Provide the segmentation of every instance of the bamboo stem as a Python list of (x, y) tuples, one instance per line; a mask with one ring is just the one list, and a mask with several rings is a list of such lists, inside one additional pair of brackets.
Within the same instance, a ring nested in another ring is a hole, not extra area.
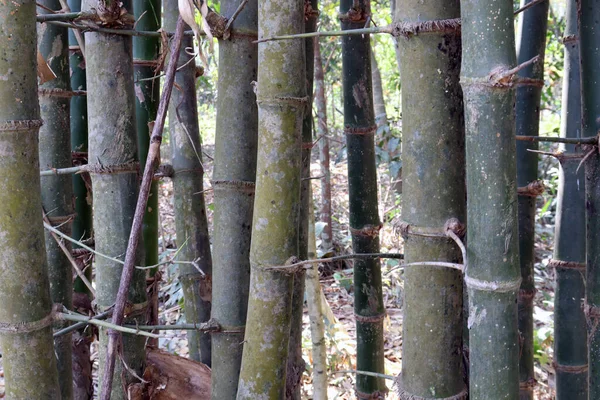
[[(133, 276), (137, 247), (139, 242), (144, 213), (151, 185), (153, 180), (154, 170), (158, 163), (160, 154), (160, 145), (162, 141), (162, 133), (166, 117), (167, 110), (175, 77), (176, 67), (182, 40), (184, 23), (180, 16), (178, 22), (162, 94), (157, 115), (150, 142), (151, 143), (140, 189), (129, 240), (120, 284), (113, 312), (112, 323), (116, 325), (121, 325), (123, 321), (123, 313), (129, 290), (129, 286)], [(101, 400), (110, 400), (118, 336), (114, 331), (109, 331), (108, 336), (107, 352), (101, 389)]]
[(82, 322), (87, 324), (91, 324), (102, 327), (110, 329), (114, 331), (149, 337), (150, 338), (159, 338), (160, 336), (155, 334), (146, 332), (142, 330), (119, 325), (102, 320), (91, 318), (81, 315), (66, 313), (56, 313), (55, 318), (59, 320)]

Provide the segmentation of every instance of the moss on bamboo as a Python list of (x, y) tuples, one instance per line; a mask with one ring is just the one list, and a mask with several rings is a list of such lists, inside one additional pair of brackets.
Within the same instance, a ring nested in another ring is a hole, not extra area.
[[(285, 43), (263, 43), (258, 46), (259, 63), (257, 96), (258, 100), (259, 119), (256, 191), (253, 216), (253, 226), (250, 256), (251, 272), (248, 314), (237, 399), (280, 399), (284, 397), (292, 298), (293, 276), (280, 271), (271, 271), (263, 268), (273, 265), (280, 265), (291, 259), (296, 259), (298, 254), (298, 227), (301, 163), (301, 136), (303, 116), (306, 105), (306, 86), (303, 41), (290, 41)], [(259, 38), (281, 34), (301, 32), (304, 28), (304, 9), (303, 2), (266, 0), (259, 3), (258, 12)]]
[(518, 242), (514, 112), (515, 93), (510, 70), (516, 63), (512, 2), (461, 0), (462, 36), (462, 58), (461, 77), (465, 106), (467, 184), (468, 268), (465, 278), (469, 297), (469, 342), (470, 356), (469, 397), (474, 400), (517, 399), (519, 395), (518, 372), (519, 355), (516, 299), (520, 281)]
[(0, 178), (2, 189), (0, 193), (0, 344), (5, 380), (6, 397), (12, 399), (55, 399), (61, 396), (59, 387), (50, 316), (52, 309), (41, 213), (42, 205), (39, 172), (38, 131), (41, 124), (36, 81), (36, 49), (35, 2), (27, 0), (0, 3), (0, 106)]
[[(99, 252), (116, 257), (122, 256), (126, 252), (139, 190), (138, 170), (113, 171), (115, 167), (137, 160), (137, 140), (135, 122), (135, 99), (133, 79), (132, 37), (88, 31), (85, 35), (88, 100), (89, 145), (89, 161), (104, 166), (103, 170), (90, 173), (94, 190), (94, 213), (95, 249)], [(122, 265), (101, 256), (95, 259), (97, 289), (97, 304), (102, 312), (114, 304), (121, 279)], [(128, 314), (124, 320), (129, 324), (144, 323), (146, 302), (145, 271), (136, 270), (129, 291), (129, 301), (138, 310)], [(122, 338), (123, 360), (139, 377), (142, 372), (145, 358), (144, 339), (138, 336), (125, 334)], [(128, 399), (127, 386), (137, 379), (123, 367), (120, 361), (115, 368), (111, 399)], [(100, 331), (100, 371), (105, 363), (107, 338), (106, 331), (103, 327)], [(97, 6), (94, 1), (85, 2), (84, 9)], [(142, 264), (143, 253), (140, 249), (137, 264)], [(126, 1), (121, 6), (131, 10), (131, 4)]]
[[(250, 0), (232, 24), (230, 37), (219, 41), (219, 66), (218, 99), (215, 144), (215, 162), (213, 176), (214, 197), (215, 201), (213, 250), (214, 278), (212, 317), (223, 325), (243, 327), (246, 322), (250, 273), (250, 263), (249, 258), (254, 197), (254, 184), (256, 177), (256, 161), (258, 126), (258, 113), (255, 96), (250, 83), (256, 80), (258, 64), (258, 49), (252, 42), (257, 36), (258, 1)], [(243, 346), (244, 331), (212, 335), (212, 398), (216, 400), (236, 398)], [(221, 3), (221, 12), (227, 16), (232, 15), (240, 4), (237, 0), (226, 0)]]
[[(461, 35), (439, 32), (410, 38), (402, 37), (397, 38), (403, 86), (403, 178), (402, 219), (408, 223), (423, 227), (442, 228), (451, 217), (465, 223), (465, 184), (464, 121), (462, 93), (459, 83), (461, 59)], [(402, 383), (401, 390), (405, 393), (427, 398), (446, 398), (459, 395), (466, 389), (462, 372), (462, 336), (463, 294), (462, 275), (461, 271), (434, 267), (408, 268), (405, 272), (405, 296)], [(461, 262), (461, 251), (452, 240), (446, 237), (424, 237), (409, 235), (405, 238), (405, 262), (432, 261)], [(399, 0), (396, 4), (395, 22), (400, 23), (457, 18), (460, 14), (459, 0), (423, 2), (416, 0)]]
[[(176, 73), (175, 83), (182, 90), (174, 90), (169, 107), (169, 123), (172, 154), (175, 217), (178, 245), (186, 244), (179, 253), (177, 259), (181, 261), (195, 261), (202, 272), (189, 263), (179, 265), (179, 276), (184, 294), (185, 315), (187, 323), (204, 323), (210, 318), (212, 297), (212, 262), (203, 190), (203, 171), (201, 155), (202, 151), (198, 123), (197, 102), (195, 88), (195, 62), (188, 63), (190, 56), (185, 53), (185, 47), (193, 47), (193, 38), (184, 37), (178, 63), (181, 69)], [(211, 341), (210, 334), (193, 331), (188, 331), (188, 340), (191, 358), (211, 366)], [(171, 0), (165, 2), (165, 28), (175, 30), (178, 14), (177, 1)]]
[[(556, 376), (556, 400), (587, 400), (587, 327), (584, 313), (581, 305), (585, 295), (585, 269), (563, 268), (559, 266), (555, 271), (554, 357)], [(555, 260), (585, 265), (586, 256), (585, 219), (585, 187), (581, 184), (584, 180), (584, 169), (577, 170), (580, 160), (574, 159), (561, 160), (557, 203), (554, 255)], [(567, 4), (567, 13), (565, 37), (572, 36), (574, 40), (565, 41), (565, 57), (563, 87), (561, 137), (578, 138), (581, 134), (581, 103), (579, 53), (579, 44), (577, 28), (577, 1), (569, 0)], [(575, 145), (563, 146), (568, 153), (575, 150)]]
[[(342, 40), (344, 119), (348, 158), (348, 168), (350, 219), (353, 249), (355, 253), (377, 253), (379, 249), (379, 239), (378, 228), (380, 224), (378, 212), (376, 167), (375, 162), (374, 135), (376, 131), (372, 93), (370, 55), (370, 35), (344, 36)], [(357, 370), (384, 373), (383, 343), (383, 317), (385, 313), (382, 296), (380, 260), (373, 260), (358, 260), (354, 263), (355, 311), (357, 330)], [(370, 16), (370, 0), (343, 0), (340, 4), (340, 17), (342, 30), (362, 28)], [(387, 390), (383, 379), (362, 375), (357, 377), (356, 386), (358, 397), (365, 398)]]
[[(589, 365), (588, 376), (588, 395), (590, 399), (600, 398), (600, 330), (596, 329), (600, 319), (600, 166), (600, 156), (596, 148), (585, 162), (586, 213), (587, 231), (586, 240), (587, 244), (586, 257), (587, 263), (586, 300), (585, 309), (588, 320), (588, 361)], [(600, 73), (600, 18), (600, 0), (581, 0), (578, 5), (580, 50), (581, 57), (582, 127), (582, 137), (596, 137), (600, 131)]]

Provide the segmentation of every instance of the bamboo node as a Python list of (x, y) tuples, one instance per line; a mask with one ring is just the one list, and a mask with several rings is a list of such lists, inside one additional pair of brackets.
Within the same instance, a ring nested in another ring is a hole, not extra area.
[(539, 196), (545, 192), (545, 187), (542, 180), (536, 180), (523, 187), (519, 187), (517, 190), (518, 195), (522, 196), (535, 197)]
[(338, 19), (340, 22), (359, 23), (365, 23), (369, 20), (371, 16), (364, 7), (363, 7), (356, 2), (355, 1), (353, 7), (349, 9), (346, 13), (338, 13)]
[(38, 95), (42, 97), (68, 98), (79, 96), (87, 96), (87, 91), (83, 90), (68, 90), (57, 88), (50, 88), (52, 89), (44, 88), (38, 88)]
[(520, 289), (518, 293), (518, 298), (519, 302), (524, 301), (530, 301), (534, 298), (536, 293), (537, 293), (537, 289), (533, 288), (534, 289)]
[(429, 33), (460, 34), (461, 30), (461, 21), (458, 17), (452, 19), (434, 20), (418, 22), (397, 22), (392, 25), (392, 36), (397, 37), (401, 36), (409, 39), (413, 36)]
[(444, 231), (446, 232), (451, 231), (460, 237), (464, 237), (466, 233), (466, 225), (460, 222), (461, 221), (457, 218), (451, 218), (446, 221), (446, 222), (444, 226)]
[(214, 190), (228, 188), (237, 189), (241, 191), (252, 195), (255, 191), (255, 183), (250, 181), (234, 180), (210, 180), (211, 184)]
[(417, 226), (401, 220), (397, 219), (392, 223), (394, 231), (400, 234), (405, 238), (409, 236), (434, 237), (439, 237), (446, 238), (449, 229), (459, 236), (463, 236), (466, 231), (466, 227), (456, 218), (452, 218), (445, 222), (444, 228), (424, 227)]
[(349, 135), (366, 135), (375, 134), (377, 129), (377, 125), (371, 125), (373, 126), (365, 127), (355, 127), (345, 126), (344, 130), (344, 134)]
[(50, 326), (53, 324), (55, 318), (55, 314), (63, 308), (62, 304), (54, 304), (49, 314), (39, 320), (35, 321), (22, 322), (14, 323), (0, 322), (0, 333), (9, 334), (18, 334), (29, 333), (41, 330)]
[(486, 291), (500, 293), (505, 293), (519, 290), (521, 284), (522, 278), (520, 277), (517, 279), (510, 281), (490, 281), (477, 279), (469, 276), (465, 276), (464, 280), (468, 288), (481, 291)]
[(566, 35), (568, 36), (564, 36), (562, 40), (562, 43), (566, 45), (567, 44), (575, 42), (579, 41), (578, 40), (578, 36), (576, 35)]
[(583, 307), (584, 309), (584, 313), (586, 317), (588, 320), (593, 319), (599, 319), (600, 317), (600, 308), (599, 306), (595, 306), (588, 304), (586, 299)]
[(544, 85), (544, 80), (525, 77), (518, 77), (514, 79), (517, 86), (528, 86), (542, 88)]
[(77, 214), (68, 214), (70, 215), (60, 216), (47, 216), (48, 219), (50, 223), (53, 227), (57, 227), (57, 225), (61, 225), (69, 223), (73, 221), (76, 215)]
[(533, 390), (533, 389), (537, 384), (537, 380), (533, 378), (527, 379), (529, 380), (519, 382), (519, 386), (520, 390)]
[(130, 318), (138, 316), (145, 315), (149, 304), (146, 300), (145, 302), (135, 304), (127, 302), (125, 306), (123, 314), (126, 318)]
[(311, 19), (317, 19), (320, 14), (319, 10), (316, 10), (312, 8), (312, 4), (309, 0), (305, 0), (304, 5), (304, 15), (305, 21), (307, 21)]
[(385, 393), (388, 393), (386, 392), (377, 391), (370, 393), (368, 393), (362, 392), (355, 388), (355, 392), (357, 399), (362, 400), (384, 400), (385, 398)]
[(0, 122), (0, 132), (11, 131), (23, 131), (35, 129), (40, 128), (43, 124), (43, 120), (7, 120), (9, 121)]
[(260, 98), (259, 99), (257, 95), (257, 104), (259, 105), (263, 104), (268, 105), (279, 105), (277, 106), (285, 105), (298, 108), (303, 108), (307, 106), (309, 102), (309, 97), (307, 96), (303, 97), (283, 96), (272, 98)]
[(382, 224), (374, 225), (367, 224), (361, 228), (355, 228), (351, 227), (349, 228), (350, 232), (353, 236), (375, 237), (379, 237), (379, 232), (382, 227)]
[(111, 165), (95, 164), (88, 164), (82, 167), (82, 171), (87, 172), (95, 174), (107, 174), (130, 173), (139, 173), (139, 162), (130, 162), (128, 163)]
[(460, 392), (452, 396), (447, 397), (443, 398), (432, 398), (420, 396), (408, 392), (403, 386), (402, 378), (402, 374), (399, 374), (394, 382), (394, 386), (398, 395), (400, 400), (466, 400), (468, 397), (468, 387), (465, 386)]
[(587, 364), (581, 365), (566, 365), (560, 364), (555, 361), (554, 361), (552, 365), (555, 370), (555, 372), (562, 372), (566, 373), (575, 374), (587, 373), (588, 369), (588, 365)]
[(586, 269), (586, 265), (585, 263), (570, 261), (566, 261), (554, 259), (551, 259), (548, 264), (548, 267), (556, 269), (570, 269), (581, 270), (585, 271)]
[(385, 312), (380, 314), (374, 315), (365, 316), (358, 314), (355, 311), (354, 315), (357, 322), (366, 323), (375, 323), (383, 321), (387, 315)]

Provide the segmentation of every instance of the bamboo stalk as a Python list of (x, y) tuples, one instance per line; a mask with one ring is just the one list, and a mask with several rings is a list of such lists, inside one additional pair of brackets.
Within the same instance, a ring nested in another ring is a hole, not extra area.
[[(437, 33), (397, 39), (403, 88), (402, 110), (403, 120), (403, 174), (402, 217), (406, 223), (419, 227), (442, 228), (452, 219), (464, 223), (466, 218), (464, 152), (464, 125), (463, 102), (459, 81), (461, 58), (461, 39), (459, 34), (451, 35), (441, 30)], [(435, 237), (409, 234), (405, 237), (405, 266), (423, 264), (416, 268), (405, 268), (403, 342), (402, 350), (403, 360), (402, 371), (398, 386), (402, 398), (413, 396), (420, 398), (462, 398), (466, 392), (462, 363), (463, 288), (461, 270), (454, 268), (439, 268), (440, 265), (460, 263), (462, 257), (459, 247), (445, 235)], [(458, 0), (449, 1), (437, 0), (425, 4), (417, 0), (396, 0), (395, 23), (427, 25), (430, 21), (460, 17), (460, 4)]]
[[(303, 116), (307, 101), (305, 67), (303, 42), (293, 41), (282, 43), (267, 43), (258, 45), (259, 62), (257, 96), (259, 116), (259, 133), (256, 181), (256, 195), (254, 205), (252, 239), (250, 254), (251, 272), (248, 312), (237, 399), (282, 399), (285, 393), (286, 362), (288, 355), (293, 285), (293, 276), (279, 271), (268, 271), (263, 267), (297, 259), (298, 253), (298, 232), (301, 171), (301, 159), (300, 148)], [(304, 28), (304, 3), (294, 0), (265, 0), (258, 3), (258, 19), (259, 37), (301, 32)]]
[[(256, 160), (258, 133), (258, 113), (255, 95), (249, 83), (257, 80), (258, 48), (252, 42), (257, 36), (258, 1), (250, 0), (245, 6), (231, 26), (230, 39), (219, 39), (219, 72), (215, 145), (215, 159), (212, 185), (214, 189), (214, 230), (213, 247), (214, 281), (212, 318), (225, 325), (244, 326), (246, 322), (250, 276), (250, 262), (249, 258), (256, 172)], [(232, 332), (225, 334), (212, 335), (212, 387), (211, 398), (215, 400), (236, 398), (243, 348), (244, 332)], [(223, 0), (221, 10), (224, 15), (229, 15), (237, 10), (239, 0)]]
[[(350, 224), (352, 235), (352, 246), (355, 253), (377, 253), (379, 249), (379, 232), (380, 222), (378, 213), (377, 184), (374, 144), (374, 136), (376, 131), (372, 95), (370, 55), (370, 35), (362, 36), (344, 36), (342, 40), (344, 120), (347, 147), (350, 215)], [(383, 320), (385, 313), (382, 296), (381, 270), (379, 259), (357, 260), (354, 264), (354, 289), (355, 297), (354, 308), (357, 330), (357, 369), (380, 373), (384, 373), (383, 334)], [(371, 12), (369, 0), (342, 0), (340, 4), (340, 17), (342, 30), (354, 29), (364, 26)], [(366, 376), (358, 376), (356, 382), (357, 397), (361, 399), (374, 397), (388, 390), (383, 379)], [(351, 19), (349, 12), (355, 14)]]
[[(587, 272), (585, 310), (588, 324), (588, 399), (600, 398), (600, 331), (597, 327), (600, 321), (600, 218), (598, 214), (600, 210), (600, 157), (595, 147), (585, 164), (586, 211), (587, 233), (586, 237), (587, 247), (586, 254)], [(597, 77), (600, 72), (600, 18), (600, 0), (581, 0), (578, 5), (580, 52), (581, 59), (582, 125), (582, 137), (595, 137), (600, 130), (600, 81)]]
[[(532, 400), (535, 383), (534, 362), (534, 347), (533, 302), (536, 290), (534, 280), (534, 268), (535, 255), (534, 250), (536, 203), (537, 197), (529, 193), (518, 195), (519, 242), (520, 264), (522, 281), (518, 296), (519, 330), (522, 340), (520, 355), (519, 375), (521, 400)], [(544, 60), (549, 2), (544, 1), (529, 8), (529, 12), (523, 13), (519, 21), (517, 44), (518, 52), (517, 63), (523, 63), (539, 54), (541, 60), (519, 71), (519, 77), (526, 78), (536, 83), (543, 83), (544, 73)], [(542, 85), (522, 85), (516, 89), (516, 135), (539, 136), (540, 105)], [(538, 176), (538, 155), (530, 151), (538, 149), (537, 142), (516, 141), (517, 171), (517, 187), (524, 187), (536, 181)], [(521, 0), (521, 9), (538, 0)]]
[[(70, 145), (70, 98), (54, 95), (70, 89), (68, 42), (67, 29), (53, 25), (40, 24), (38, 35), (38, 50), (54, 74), (56, 78), (40, 85), (41, 93), (39, 97), (41, 116), (45, 123), (40, 130), (40, 169), (69, 167), (72, 165)], [(41, 178), (42, 206), (48, 213), (48, 218), (55, 221), (61, 231), (67, 235), (71, 234), (73, 208), (72, 204), (73, 186), (71, 178), (67, 175), (55, 175)], [(72, 309), (73, 286), (72, 269), (70, 261), (50, 232), (45, 232), (46, 250), (52, 302), (61, 304), (68, 309)], [(62, 400), (73, 399), (72, 348), (71, 334), (55, 339), (55, 349)], [(53, 10), (61, 7), (59, 0), (40, 0), (41, 4)], [(55, 324), (55, 328), (61, 328), (62, 324)], [(67, 249), (70, 252), (70, 244), (66, 243)]]
[[(558, 263), (555, 272), (554, 356), (556, 379), (556, 400), (588, 400), (587, 381), (587, 324), (581, 304), (585, 296), (585, 269), (562, 268)], [(585, 219), (585, 186), (581, 184), (585, 178), (583, 169), (577, 170), (580, 161), (573, 159), (562, 159), (560, 165), (560, 169), (556, 217), (554, 255), (555, 260), (585, 265), (586, 256)], [(567, 4), (565, 38), (574, 34), (574, 40), (565, 42), (565, 58), (563, 84), (561, 137), (576, 138), (581, 135), (581, 90), (579, 60), (579, 44), (577, 28), (577, 1), (569, 0)], [(560, 150), (575, 151), (575, 145), (568, 145)]]
[(42, 205), (39, 173), (38, 132), (41, 125), (36, 78), (36, 45), (35, 2), (27, 0), (18, 0), (9, 2), (0, 2), (0, 109), (0, 175), (3, 181), (0, 196), (0, 342), (5, 383), (5, 394), (7, 398), (20, 400), (33, 399), (57, 399), (61, 397), (52, 336), (52, 305), (48, 275), (41, 211)]
[[(172, 164), (174, 171), (173, 179), (175, 220), (177, 239), (178, 243), (184, 244), (176, 259), (179, 265), (179, 277), (184, 295), (185, 318), (187, 323), (201, 323), (210, 319), (212, 298), (212, 261), (204, 197), (203, 177), (204, 173), (201, 156), (202, 152), (198, 121), (197, 102), (195, 88), (195, 61), (190, 62), (191, 56), (185, 53), (185, 48), (193, 47), (193, 38), (185, 37), (179, 54), (178, 69), (175, 78), (177, 88), (174, 92), (169, 107), (169, 122)], [(187, 335), (191, 358), (211, 366), (211, 337), (207, 334), (190, 331)], [(179, 14), (176, 0), (170, 0), (164, 3), (165, 28), (174, 29)], [(200, 271), (190, 262), (196, 260)]]
[[(157, 116), (150, 140), (150, 146), (133, 218), (126, 250), (125, 259), (119, 284), (112, 316), (112, 324), (121, 326), (125, 318), (124, 314), (127, 300), (131, 298), (130, 291), (135, 289), (129, 286), (133, 283), (135, 286), (139, 285), (138, 279), (133, 280), (136, 272), (139, 278), (139, 272), (135, 267), (135, 260), (139, 257), (138, 246), (140, 239), (144, 213), (146, 208), (154, 173), (160, 159), (160, 148), (167, 111), (175, 78), (176, 67), (182, 42), (184, 24), (183, 20), (179, 17), (173, 42), (162, 95), (160, 101)], [(110, 400), (117, 347), (120, 347), (120, 336), (115, 330), (108, 330), (108, 342), (106, 348), (106, 360), (104, 365), (100, 396), (100, 400)]]
[[(136, 81), (135, 87), (136, 95), (136, 124), (139, 160), (141, 165), (145, 165), (150, 145), (151, 127), (157, 116), (157, 110), (160, 93), (160, 82), (145, 79), (154, 77), (159, 72), (160, 38), (156, 37), (143, 37), (139, 36), (133, 38), (134, 76)], [(158, 182), (154, 181), (151, 187), (143, 223), (143, 240), (145, 259), (145, 265), (153, 265), (158, 263)], [(147, 31), (158, 31), (161, 27), (161, 0), (133, 0), (133, 12), (136, 23), (136, 29)], [(157, 320), (158, 304), (152, 304), (152, 317)], [(148, 272), (153, 276), (158, 270), (153, 269)]]
[[(292, 315), (287, 365), (286, 400), (301, 400), (301, 384), (302, 376), (306, 368), (302, 353), (302, 321), (304, 308), (305, 288), (305, 270), (300, 270), (294, 277), (292, 300)], [(299, 236), (298, 258), (305, 261), (308, 257), (308, 233), (310, 198), (311, 194), (310, 187), (310, 174), (311, 152), (313, 144), (313, 121), (311, 107), (307, 107), (303, 120), (302, 130), (301, 171), (300, 203), (298, 232)], [(314, 78), (314, 59), (313, 38), (306, 38), (304, 42), (306, 70), (306, 92), (309, 96), (307, 104), (312, 105), (312, 98)], [(304, 0), (304, 10), (305, 32), (315, 32), (318, 14), (318, 0)]]
[(516, 296), (520, 285), (518, 241), (514, 111), (515, 93), (511, 81), (514, 77), (516, 60), (512, 1), (488, 1), (461, 0), (463, 54), (461, 72), (461, 81), (465, 104), (467, 187), (467, 242), (469, 246), (469, 264), (465, 279), (469, 300), (469, 345), (470, 355), (469, 398), (473, 400), (518, 399), (519, 393), (518, 374), (519, 356)]

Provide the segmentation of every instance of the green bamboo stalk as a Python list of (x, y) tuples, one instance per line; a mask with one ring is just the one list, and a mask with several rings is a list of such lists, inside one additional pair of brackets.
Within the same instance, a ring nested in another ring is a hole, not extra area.
[(461, 0), (462, 34), (462, 51), (461, 83), (464, 95), (465, 107), (467, 184), (468, 267), (465, 278), (469, 300), (469, 345), (470, 355), (469, 398), (473, 400), (517, 399), (519, 395), (518, 365), (519, 360), (517, 304), (517, 294), (521, 281), (519, 268), (514, 110), (515, 93), (512, 82), (516, 60), (512, 1), (488, 1)]
[[(230, 39), (219, 39), (219, 72), (215, 145), (215, 159), (212, 184), (214, 189), (214, 233), (213, 244), (214, 282), (212, 316), (220, 324), (243, 327), (246, 323), (250, 274), (250, 262), (249, 258), (256, 172), (256, 158), (258, 134), (258, 113), (255, 96), (250, 83), (257, 80), (258, 54), (257, 46), (251, 42), (257, 38), (258, 1), (250, 0), (232, 24)], [(243, 332), (220, 333), (212, 335), (212, 387), (211, 398), (216, 400), (236, 398), (242, 356), (244, 336)], [(230, 16), (239, 5), (238, 0), (225, 0), (220, 4), (223, 15)]]
[[(40, 23), (38, 33), (38, 50), (54, 73), (56, 78), (40, 85), (39, 96), (41, 116), (44, 123), (39, 132), (40, 148), (40, 169), (72, 167), (70, 144), (70, 99), (65, 95), (70, 89), (68, 42), (68, 33), (67, 28)], [(41, 183), (42, 205), (53, 225), (59, 226), (62, 232), (69, 235), (71, 231), (71, 224), (73, 188), (71, 176), (66, 175), (43, 176)], [(45, 231), (45, 238), (52, 303), (58, 303), (72, 310), (73, 284), (71, 265), (69, 260), (50, 232)], [(73, 399), (72, 349), (72, 339), (70, 334), (55, 339), (55, 348), (62, 400)], [(61, 9), (59, 0), (41, 0), (40, 4), (52, 9)], [(64, 323), (55, 323), (56, 328), (64, 327)], [(71, 245), (66, 243), (66, 248), (70, 251)]]
[[(585, 220), (585, 201), (584, 172), (583, 168), (577, 171), (580, 161), (576, 159), (561, 160), (560, 176), (558, 192), (554, 251), (555, 279), (554, 349), (556, 393), (557, 400), (587, 400), (587, 329), (585, 315), (581, 306), (582, 301), (585, 297), (585, 259), (586, 255)], [(581, 90), (579, 60), (579, 44), (577, 28), (577, 0), (572, 0), (567, 3), (565, 38), (565, 56), (563, 86), (561, 132), (561, 137), (579, 137), (581, 133)], [(572, 266), (582, 266), (583, 268), (565, 268), (560, 261), (568, 262)], [(576, 145), (563, 146), (562, 150), (574, 152)]]
[[(160, 85), (158, 80), (147, 80), (158, 74), (156, 62), (159, 58), (160, 44), (160, 37), (133, 37), (133, 47), (136, 105), (136, 126), (138, 139), (138, 149), (140, 164), (145, 165), (148, 153), (151, 130), (150, 123), (155, 120), (160, 96)], [(154, 181), (152, 185), (143, 225), (143, 239), (146, 265), (154, 265), (158, 263), (158, 182)], [(155, 31), (161, 28), (161, 0), (133, 0), (133, 12), (136, 22), (136, 29), (147, 31)], [(157, 268), (149, 271), (151, 277), (156, 273)]]
[[(256, 195), (253, 214), (252, 240), (250, 253), (251, 273), (248, 313), (237, 399), (281, 399), (285, 396), (286, 368), (290, 331), (293, 283), (293, 275), (280, 271), (264, 268), (297, 259), (299, 237), (298, 232), (301, 171), (301, 136), (304, 113), (307, 102), (304, 51), (304, 41), (290, 41), (283, 43), (265, 43), (258, 46), (259, 62), (257, 96), (259, 115), (259, 133), (256, 181)], [(259, 2), (258, 13), (259, 38), (279, 34), (296, 33), (304, 31), (304, 3), (293, 0), (267, 0)]]
[[(187, 323), (201, 323), (209, 320), (211, 312), (212, 261), (204, 198), (202, 152), (198, 121), (197, 103), (195, 87), (195, 62), (189, 62), (191, 56), (185, 53), (185, 47), (193, 47), (193, 37), (184, 37), (178, 62), (179, 69), (176, 74), (175, 83), (178, 88), (174, 88), (169, 108), (169, 125), (172, 154), (175, 219), (178, 243), (185, 244), (177, 257), (178, 261), (195, 261), (203, 273), (197, 270), (191, 263), (179, 263), (179, 275), (184, 295), (184, 310)], [(193, 331), (187, 333), (191, 359), (211, 366), (211, 334)], [(166, 29), (174, 30), (179, 16), (177, 1), (169, 0), (164, 3), (164, 24)]]
[[(528, 61), (539, 54), (540, 60), (519, 72), (519, 77), (527, 79), (528, 84), (520, 85), (516, 91), (516, 134), (526, 136), (539, 136), (540, 104), (544, 74), (544, 59), (549, 2), (545, 1), (531, 7), (527, 12), (523, 12), (519, 21), (517, 43), (517, 60), (519, 64)], [(534, 364), (534, 349), (533, 302), (536, 290), (534, 280), (534, 267), (535, 257), (534, 250), (536, 203), (537, 196), (531, 192), (518, 195), (519, 252), (522, 281), (518, 296), (519, 329), (522, 339), (520, 354), (519, 376), (521, 400), (532, 400), (535, 383)], [(538, 149), (538, 142), (516, 141), (517, 169), (517, 187), (525, 187), (538, 179), (538, 154), (530, 151)], [(535, 0), (521, 0), (521, 6), (525, 6)]]
[[(399, 37), (397, 41), (403, 87), (402, 93), (403, 137), (403, 178), (402, 219), (411, 226), (443, 228), (451, 218), (465, 223), (464, 117), (462, 96), (459, 80), (461, 61), (461, 39), (458, 31), (453, 34), (442, 32), (412, 37)], [(414, 395), (423, 398), (463, 398), (466, 391), (462, 368), (462, 274), (459, 270), (424, 267), (405, 269), (405, 303), (403, 333), (403, 362), (400, 389), (404, 396)], [(461, 262), (461, 251), (449, 237), (424, 237), (409, 234), (405, 239), (405, 259), (407, 263), (426, 261)], [(440, 0), (424, 3), (418, 0), (397, 0), (396, 5), (395, 22), (427, 24), (431, 20), (456, 18), (460, 16), (460, 4), (458, 0), (446, 1)]]
[[(95, 251), (117, 257), (125, 255), (137, 201), (139, 186), (138, 169), (123, 170), (115, 167), (137, 160), (137, 139), (135, 123), (135, 98), (133, 76), (132, 37), (96, 32), (85, 32), (87, 83), (88, 93), (89, 155), (92, 164), (102, 164), (104, 170), (90, 173), (94, 190), (94, 213)], [(103, 257), (96, 257), (95, 262), (97, 286), (97, 303), (101, 313), (114, 304), (120, 283), (123, 265)], [(146, 299), (145, 272), (136, 269), (129, 292), (129, 301), (137, 311), (130, 312), (125, 319), (127, 324), (145, 323)], [(144, 337), (126, 334), (122, 338), (122, 357), (127, 366), (141, 376), (145, 358)], [(114, 374), (114, 384), (110, 393), (113, 400), (128, 399), (127, 386), (136, 381), (135, 377), (124, 368), (123, 363), (117, 362)], [(100, 371), (104, 370), (108, 339), (106, 329), (100, 328)], [(131, 9), (131, 2), (125, 1), (121, 3), (101, 3), (105, 7), (117, 13), (123, 9)], [(85, 11), (98, 6), (96, 2), (89, 0), (82, 7)], [(143, 253), (139, 250), (138, 261), (143, 261)]]
[[(588, 376), (588, 399), (600, 398), (600, 332), (597, 328), (600, 321), (600, 218), (598, 214), (600, 207), (600, 157), (596, 148), (585, 163), (586, 213), (587, 231), (586, 240), (587, 246), (586, 255), (587, 271), (585, 308), (588, 325), (588, 361), (589, 365)], [(582, 122), (582, 137), (596, 137), (600, 129), (600, 81), (598, 77), (600, 73), (600, 22), (600, 0), (581, 0), (578, 5), (580, 50), (581, 62)]]
[[(348, 159), (349, 198), (350, 210), (350, 225), (352, 236), (352, 245), (355, 253), (377, 253), (379, 249), (379, 235), (380, 221), (378, 213), (377, 186), (377, 176), (375, 160), (374, 137), (376, 131), (371, 80), (370, 47), (370, 36), (366, 34), (361, 36), (343, 36), (342, 42), (344, 117)], [(355, 298), (354, 307), (357, 329), (357, 369), (380, 373), (384, 373), (383, 334), (383, 321), (385, 314), (382, 296), (381, 270), (379, 260), (356, 260), (354, 264), (354, 288)], [(362, 28), (371, 14), (370, 0), (341, 0), (340, 5), (340, 17), (342, 30)], [(374, 397), (388, 390), (383, 379), (369, 376), (359, 375), (355, 381), (358, 399)]]
[(0, 344), (5, 382), (5, 394), (8, 399), (56, 399), (61, 397), (52, 336), (52, 306), (42, 223), (42, 205), (39, 173), (38, 130), (41, 125), (36, 78), (36, 26), (35, 19), (36, 5), (34, 1), (18, 0), (0, 3), (0, 172), (2, 187), (0, 193)]
[[(302, 322), (304, 306), (305, 288), (305, 270), (294, 275), (292, 302), (292, 315), (287, 366), (286, 400), (301, 400), (301, 380), (306, 367), (302, 354)], [(310, 198), (310, 173), (311, 153), (313, 142), (313, 121), (311, 107), (308, 107), (304, 115), (302, 130), (302, 156), (299, 221), (299, 246), (298, 257), (302, 260), (308, 259), (308, 233)], [(306, 69), (306, 92), (309, 97), (308, 104), (312, 106), (312, 98), (314, 78), (314, 59), (313, 38), (306, 38), (304, 42)], [(315, 32), (318, 14), (318, 0), (304, 0), (305, 20), (304, 32)]]
[(325, 87), (323, 65), (318, 38), (314, 38), (314, 60), (315, 64), (314, 68), (315, 72), (314, 82), (315, 88), (315, 96), (314, 101), (316, 106), (317, 120), (317, 131), (319, 150), (319, 157), (322, 177), (321, 182), (321, 206), (319, 218), (325, 225), (320, 236), (322, 250), (329, 251), (333, 249), (333, 239), (331, 201), (331, 187), (330, 156), (327, 117), (327, 106), (325, 94)]

